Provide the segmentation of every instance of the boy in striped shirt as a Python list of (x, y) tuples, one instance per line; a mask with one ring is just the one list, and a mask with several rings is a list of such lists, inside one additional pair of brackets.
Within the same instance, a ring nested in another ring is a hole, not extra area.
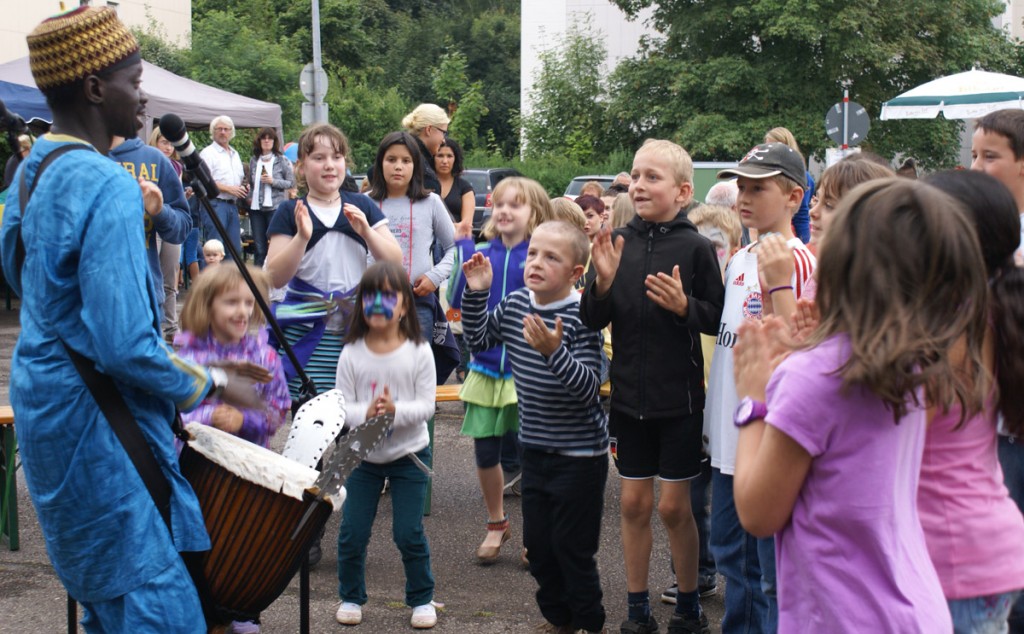
[(522, 503), (524, 538), (532, 574), (538, 582), (537, 603), (551, 632), (603, 632), (605, 616), (596, 561), (608, 468), (607, 418), (599, 402), (601, 336), (581, 323), (579, 315), (579, 295), (573, 287), (583, 273), (590, 245), (583, 231), (561, 220), (542, 223), (531, 237), (524, 273), (526, 287), (509, 294), (489, 315), (486, 308), (492, 273), (489, 261), (478, 253), (462, 266), (468, 287), (462, 301), (465, 339), (473, 352), (504, 343), (510, 356), (519, 404), (520, 432), (523, 451)]

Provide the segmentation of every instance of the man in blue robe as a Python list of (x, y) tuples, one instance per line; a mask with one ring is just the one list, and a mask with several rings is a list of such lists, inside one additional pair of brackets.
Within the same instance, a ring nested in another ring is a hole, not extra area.
[[(32, 73), (53, 111), (54, 125), (22, 163), (9, 194), (0, 237), (0, 257), (6, 278), (21, 298), (21, 332), (13, 356), (10, 391), (25, 478), (55, 570), (72, 597), (83, 603), (86, 632), (206, 632), (199, 598), (179, 553), (210, 548), (196, 496), (178, 469), (171, 424), (176, 408), (193, 409), (214, 386), (238, 402), (252, 405), (255, 395), (245, 381), (236, 381), (179, 359), (161, 338), (157, 290), (147, 264), (142, 201), (161, 194), (153, 183), (139, 183), (106, 156), (112, 137), (134, 135), (144, 111), (145, 97), (140, 88), (142, 68), (136, 41), (109, 8), (82, 7), (44, 21), (28, 37)], [(65, 345), (95, 363), (96, 369), (112, 378), (170, 486), (170, 532), (134, 465), (72, 363)], [(39, 175), (40, 164), (50, 153), (70, 143), (84, 147), (59, 156)], [(18, 183), (23, 175), (32, 194), (25, 205)], [(19, 233), (25, 245), (23, 266), (16, 249)]]

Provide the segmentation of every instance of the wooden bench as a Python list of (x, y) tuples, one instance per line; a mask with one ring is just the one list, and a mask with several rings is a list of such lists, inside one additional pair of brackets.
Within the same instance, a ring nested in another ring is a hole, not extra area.
[(17, 465), (16, 460), (17, 447), (14, 426), (14, 416), (13, 409), (9, 406), (0, 406), (0, 537), (7, 536), (10, 551), (19, 550), (17, 491), (16, 474)]

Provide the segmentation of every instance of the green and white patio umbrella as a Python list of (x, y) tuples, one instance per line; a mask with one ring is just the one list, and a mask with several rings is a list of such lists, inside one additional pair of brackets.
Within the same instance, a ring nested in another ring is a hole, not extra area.
[(916, 119), (935, 118), (941, 113), (948, 119), (967, 119), (979, 117), (994, 111), (1007, 108), (1024, 109), (1024, 78), (974, 69), (968, 71), (936, 79), (908, 91), (882, 104), (880, 119)]

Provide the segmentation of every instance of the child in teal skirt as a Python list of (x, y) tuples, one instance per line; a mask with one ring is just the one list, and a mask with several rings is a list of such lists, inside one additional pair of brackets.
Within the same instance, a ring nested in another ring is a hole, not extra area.
[[(504, 475), (499, 464), (503, 439), (507, 432), (518, 432), (519, 426), (516, 395), (510, 363), (503, 345), (474, 355), (469, 364), (469, 371), (460, 393), (460, 399), (467, 405), (461, 433), (473, 438), (478, 475), (488, 514), (486, 537), (476, 552), (480, 563), (492, 563), (498, 558), (501, 546), (511, 537), (509, 522), (503, 506)], [(493, 309), (505, 296), (525, 286), (523, 274), (530, 236), (536, 226), (552, 217), (551, 206), (546, 192), (538, 182), (526, 178), (510, 177), (501, 181), (492, 192), (493, 212), (482, 233), (487, 242), (476, 246), (470, 239), (459, 240), (458, 245), (459, 262), (466, 262), (478, 251), (489, 259), (494, 274), (488, 302), (488, 310)], [(460, 267), (455, 266), (449, 292), (452, 307), (460, 310), (465, 283)]]

